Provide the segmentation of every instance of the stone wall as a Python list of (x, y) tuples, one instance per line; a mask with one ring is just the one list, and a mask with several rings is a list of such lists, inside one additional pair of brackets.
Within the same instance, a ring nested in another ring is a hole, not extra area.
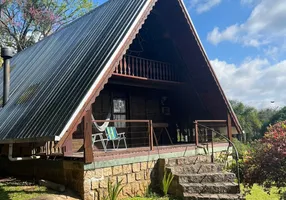
[(122, 181), (123, 190), (120, 194), (120, 199), (126, 198), (132, 196), (143, 195), (146, 193), (147, 189), (151, 183), (151, 178), (154, 182), (155, 170), (155, 161), (150, 161), (146, 162), (139, 162), (130, 164), (122, 165), (115, 166), (90, 170), (84, 172), (84, 200), (100, 200), (104, 198), (107, 194), (108, 180), (112, 183), (117, 183)]

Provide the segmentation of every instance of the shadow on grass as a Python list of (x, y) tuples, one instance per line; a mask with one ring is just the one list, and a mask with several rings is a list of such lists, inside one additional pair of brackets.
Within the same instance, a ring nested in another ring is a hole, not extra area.
[(54, 195), (62, 195), (74, 198), (78, 198), (78, 196), (76, 195), (71, 191), (67, 189), (64, 193), (62, 193), (52, 190), (45, 188), (47, 187), (40, 186), (31, 181), (21, 180), (16, 179), (12, 178), (8, 178), (2, 179), (0, 177), (0, 200), (18, 200), (18, 199), (22, 200), (27, 199), (37, 199), (38, 197)]
[(2, 185), (0, 185), (0, 199), (7, 200), (11, 200), (11, 199), (8, 194), (9, 193), (4, 190)]

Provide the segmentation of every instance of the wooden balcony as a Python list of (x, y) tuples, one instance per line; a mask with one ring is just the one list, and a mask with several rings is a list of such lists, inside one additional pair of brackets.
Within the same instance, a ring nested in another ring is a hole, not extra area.
[(118, 66), (115, 70), (113, 74), (117, 76), (124, 76), (129, 78), (133, 78), (149, 80), (173, 82), (179, 82), (180, 79), (176, 70), (177, 66), (169, 63), (152, 60), (134, 56), (126, 55), (125, 54), (123, 58), (120, 62)]

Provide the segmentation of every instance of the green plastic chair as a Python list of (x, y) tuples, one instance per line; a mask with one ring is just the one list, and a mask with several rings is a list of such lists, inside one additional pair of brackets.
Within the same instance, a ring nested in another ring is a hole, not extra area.
[[(107, 146), (109, 141), (112, 141), (113, 145), (113, 148), (114, 150), (119, 148), (120, 142), (121, 141), (123, 141), (125, 146), (125, 149), (127, 149), (127, 145), (126, 141), (125, 132), (119, 133), (117, 132), (116, 127), (112, 126), (111, 127), (107, 127), (105, 130), (105, 133), (107, 138), (106, 143), (106, 148)], [(115, 141), (118, 141), (117, 146), (116, 148), (115, 146)]]

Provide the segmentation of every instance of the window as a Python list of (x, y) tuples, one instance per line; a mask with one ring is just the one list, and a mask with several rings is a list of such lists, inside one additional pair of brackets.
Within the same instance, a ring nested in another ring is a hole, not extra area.
[[(126, 103), (125, 99), (114, 99), (113, 102), (113, 119), (116, 120), (126, 120)], [(126, 127), (126, 123), (124, 122), (116, 122), (114, 123), (115, 127), (122, 128)]]

